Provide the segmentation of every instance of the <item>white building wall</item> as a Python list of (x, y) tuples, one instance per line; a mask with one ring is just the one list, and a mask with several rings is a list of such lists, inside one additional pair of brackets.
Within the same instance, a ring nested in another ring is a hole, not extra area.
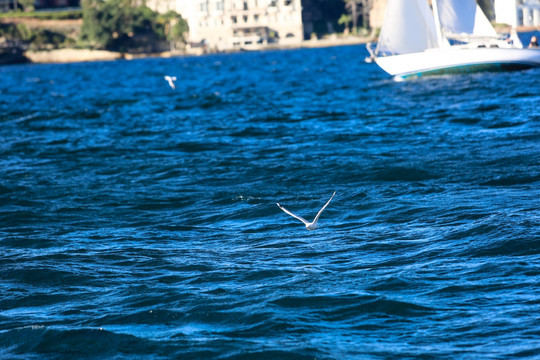
[(526, 26), (540, 26), (540, 0), (495, 0), (495, 4), (496, 22), (508, 24), (513, 27)]
[(199, 43), (204, 42), (208, 48), (218, 50), (225, 50), (241, 48), (256, 48), (271, 42), (281, 44), (300, 43), (303, 39), (302, 13), (301, 0), (176, 0), (176, 9), (188, 23), (190, 28), (189, 39), (190, 43)]
[(370, 26), (375, 29), (380, 29), (382, 26), (383, 22), (387, 4), (387, 0), (374, 0), (372, 4), (373, 5), (370, 12), (369, 16)]
[(508, 24), (513, 27), (517, 27), (517, 7), (516, 0), (495, 0), (494, 7), (496, 20), (495, 18), (496, 23)]
[(538, 8), (533, 9), (533, 23), (535, 26), (539, 26), (540, 24), (540, 6), (536, 7)]

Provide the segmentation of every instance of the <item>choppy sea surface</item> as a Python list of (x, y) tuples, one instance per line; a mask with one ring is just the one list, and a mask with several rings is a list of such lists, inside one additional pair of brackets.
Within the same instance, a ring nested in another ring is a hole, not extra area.
[[(366, 64), (363, 46), (94, 63), (9, 66), (0, 68), (0, 358), (5, 359), (170, 359), (540, 359), (540, 68), (519, 72), (484, 73), (426, 78), (395, 83), (374, 64)], [(319, 220), (320, 230), (309, 231), (297, 220), (281, 211), (275, 202), (310, 220), (335, 191), (336, 195)], [(176, 91), (168, 87), (163, 75), (177, 75)]]

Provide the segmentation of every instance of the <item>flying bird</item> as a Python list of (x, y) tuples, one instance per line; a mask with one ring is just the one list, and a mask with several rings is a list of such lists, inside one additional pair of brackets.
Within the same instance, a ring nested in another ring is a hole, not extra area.
[(164, 75), (164, 79), (168, 82), (169, 86), (173, 89), (175, 89), (175, 85), (174, 81), (175, 81), (178, 79), (174, 76), (170, 76), (166, 75), (165, 77)]
[(278, 203), (277, 204), (278, 207), (286, 213), (292, 216), (301, 221), (305, 224), (307, 230), (316, 230), (318, 227), (317, 223), (320, 216), (324, 209), (326, 208), (333, 198), (335, 196), (336, 192), (334, 191), (333, 195), (331, 197), (322, 208), (321, 208), (312, 222), (309, 222), (303, 218), (299, 216), (294, 214), (288, 210)]

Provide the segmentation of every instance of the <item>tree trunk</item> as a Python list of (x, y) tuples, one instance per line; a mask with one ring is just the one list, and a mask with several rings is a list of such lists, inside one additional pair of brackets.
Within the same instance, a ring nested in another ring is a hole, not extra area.
[(356, 33), (357, 31), (357, 5), (355, 1), (354, 0), (351, 4), (352, 8), (352, 13), (353, 29), (353, 33)]

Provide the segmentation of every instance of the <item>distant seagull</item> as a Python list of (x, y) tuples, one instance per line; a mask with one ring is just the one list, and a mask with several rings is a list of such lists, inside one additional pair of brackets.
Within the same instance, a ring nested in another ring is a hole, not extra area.
[(308, 230), (316, 230), (318, 227), (317, 222), (321, 214), (325, 208), (326, 208), (336, 194), (335, 190), (332, 196), (323, 207), (319, 211), (314, 219), (311, 223), (306, 220), (303, 218), (294, 214), (288, 210), (286, 209), (278, 203), (277, 204), (278, 207), (286, 213), (290, 215), (303, 222)]
[(168, 83), (172, 89), (175, 89), (175, 85), (174, 81), (175, 81), (178, 79), (174, 76), (171, 77), (171, 76), (166, 75), (164, 78)]

